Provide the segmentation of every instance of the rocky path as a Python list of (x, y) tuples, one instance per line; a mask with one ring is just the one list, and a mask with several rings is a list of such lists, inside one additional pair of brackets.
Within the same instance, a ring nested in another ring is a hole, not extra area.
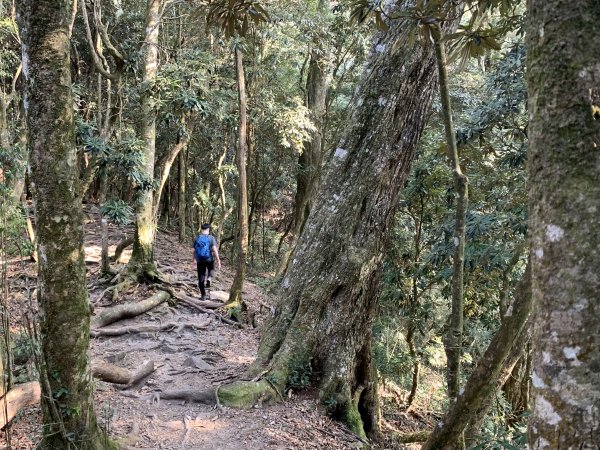
[[(165, 303), (138, 317), (121, 321), (113, 325), (123, 326), (171, 323), (196, 325), (189, 327), (178, 327), (157, 332), (138, 333), (92, 339), (90, 352), (93, 364), (109, 363), (134, 371), (149, 360), (154, 362), (155, 370), (140, 382), (126, 389), (110, 383), (96, 381), (95, 402), (99, 420), (124, 449), (344, 449), (361, 447), (361, 442), (341, 425), (323, 416), (311, 393), (290, 394), (284, 403), (272, 406), (255, 405), (251, 410), (241, 410), (161, 398), (161, 392), (177, 390), (199, 391), (217, 387), (240, 376), (253, 360), (258, 346), (259, 330), (251, 328), (242, 329), (222, 322), (214, 315), (202, 313), (194, 308), (176, 302)], [(176, 281), (179, 291), (191, 297), (199, 298), (191, 246), (181, 245), (174, 234), (159, 232), (157, 240), (156, 255), (160, 270)], [(99, 313), (108, 302), (100, 297), (106, 287), (95, 283), (99, 272), (100, 234), (97, 217), (90, 215), (86, 225), (86, 251), (91, 301), (96, 304), (95, 313)], [(40, 408), (32, 407), (22, 413), (11, 428), (12, 449), (32, 449), (39, 436)], [(256, 312), (258, 326), (269, 312), (271, 301), (253, 284), (248, 282), (243, 290), (250, 309)], [(134, 286), (118, 295), (118, 302), (135, 302), (153, 295), (153, 287)], [(212, 292), (227, 291), (233, 275), (226, 263), (213, 280)], [(111, 228), (110, 239), (110, 252), (129, 230)]]

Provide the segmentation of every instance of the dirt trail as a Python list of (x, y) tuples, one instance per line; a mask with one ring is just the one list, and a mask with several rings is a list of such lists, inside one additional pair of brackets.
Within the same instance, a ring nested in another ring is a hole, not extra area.
[[(340, 424), (322, 415), (315, 400), (306, 394), (290, 396), (285, 403), (267, 407), (257, 405), (248, 411), (160, 399), (160, 392), (185, 389), (198, 390), (213, 389), (243, 373), (256, 354), (259, 336), (259, 329), (241, 329), (223, 323), (213, 316), (201, 313), (180, 303), (164, 304), (136, 318), (121, 321), (114, 325), (158, 324), (166, 322), (188, 323), (192, 322), (202, 325), (200, 329), (188, 328), (92, 339), (90, 354), (93, 363), (109, 362), (134, 371), (149, 359), (155, 362), (156, 371), (133, 387), (123, 390), (110, 383), (96, 381), (95, 402), (99, 420), (109, 431), (109, 435), (132, 448), (159, 449), (344, 449), (361, 447), (360, 441)], [(160, 231), (157, 236), (156, 257), (161, 271), (180, 283), (177, 288), (195, 298), (199, 298), (191, 245), (180, 245), (175, 234)], [(107, 301), (99, 299), (106, 286), (96, 285), (99, 271), (100, 235), (97, 214), (88, 214), (86, 225), (86, 260), (91, 302), (100, 305)], [(30, 449), (39, 437), (39, 408), (29, 408), (12, 427), (12, 449)], [(271, 301), (253, 283), (246, 283), (243, 294), (251, 309), (257, 312), (259, 325), (268, 312)], [(211, 291), (228, 291), (233, 274), (225, 263), (223, 269), (216, 274)], [(151, 296), (153, 288), (137, 287), (120, 294), (120, 301), (136, 301)], [(132, 231), (111, 227), (109, 242), (111, 255), (123, 235)], [(25, 299), (22, 293), (14, 298)], [(96, 314), (102, 306), (96, 306)]]

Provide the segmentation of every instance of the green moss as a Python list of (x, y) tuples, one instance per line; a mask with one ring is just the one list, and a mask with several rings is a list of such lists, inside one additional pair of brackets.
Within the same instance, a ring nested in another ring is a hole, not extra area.
[(274, 403), (278, 398), (278, 394), (271, 384), (266, 380), (261, 380), (257, 382), (238, 382), (220, 387), (217, 393), (219, 401), (222, 405), (244, 409), (251, 408), (258, 404), (267, 404)]
[(366, 438), (366, 436), (362, 419), (358, 410), (358, 406), (355, 402), (351, 402), (347, 404), (345, 409), (345, 413), (342, 419), (352, 431), (362, 438)]

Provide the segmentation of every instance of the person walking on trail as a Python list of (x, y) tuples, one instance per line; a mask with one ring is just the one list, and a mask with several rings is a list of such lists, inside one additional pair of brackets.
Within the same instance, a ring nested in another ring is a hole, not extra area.
[(206, 223), (201, 226), (201, 234), (197, 236), (194, 242), (194, 257), (197, 264), (198, 280), (202, 300), (206, 300), (206, 292), (205, 287), (210, 289), (211, 279), (214, 274), (216, 260), (217, 269), (221, 269), (221, 264), (218, 252), (218, 248), (216, 238), (210, 234), (210, 225)]

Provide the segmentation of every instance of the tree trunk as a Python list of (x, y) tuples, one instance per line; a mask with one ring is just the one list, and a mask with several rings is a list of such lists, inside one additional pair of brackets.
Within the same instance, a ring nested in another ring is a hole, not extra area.
[[(291, 241), (288, 249), (282, 257), (278, 271), (278, 275), (283, 275), (287, 269), (292, 254), (310, 211), (320, 175), (323, 156), (323, 132), (326, 109), (327, 90), (328, 86), (329, 56), (324, 48), (313, 48), (311, 52), (306, 87), (306, 105), (310, 112), (310, 117), (315, 129), (311, 134), (310, 139), (303, 143), (303, 150), (298, 159), (298, 166), (297, 185), (293, 216), (293, 229), (291, 233)], [(320, 13), (326, 13), (328, 6), (328, 2), (320, 0), (318, 6)]]
[[(530, 315), (516, 341), (515, 341), (509, 354), (505, 360), (499, 375), (495, 390), (501, 389), (511, 378), (514, 371), (522, 357), (523, 353), (523, 349), (529, 347), (531, 341), (532, 329), (532, 319)], [(478, 437), (481, 433), (485, 419), (493, 405), (496, 399), (494, 389), (490, 394), (473, 413), (464, 432), (464, 441), (468, 449), (478, 444)], [(527, 295), (531, 295), (530, 291)]]
[(221, 244), (221, 237), (224, 229), (225, 223), (232, 210), (232, 207), (228, 208), (226, 204), (225, 177), (222, 168), (223, 162), (227, 154), (229, 137), (229, 131), (226, 127), (224, 130), (223, 147), (223, 152), (219, 158), (217, 165), (217, 178), (219, 189), (219, 198), (221, 206), (221, 212), (216, 233), (216, 238), (218, 243)]
[(182, 243), (186, 243), (186, 177), (187, 172), (186, 167), (186, 149), (179, 153), (178, 162), (178, 214), (179, 236), (179, 241)]
[(235, 53), (236, 72), (239, 98), (239, 116), (238, 145), (236, 161), (238, 172), (237, 206), (238, 212), (238, 224), (239, 236), (237, 242), (237, 254), (236, 271), (230, 291), (230, 298), (227, 306), (233, 312), (240, 313), (245, 307), (242, 296), (243, 283), (245, 278), (248, 247), (249, 232), (248, 227), (248, 204), (247, 181), (246, 167), (247, 151), (247, 138), (246, 134), (247, 126), (247, 120), (245, 82), (243, 62), (243, 55), (241, 49), (236, 46)]
[(597, 1), (587, 0), (560, 1), (556, 0), (530, 0), (528, 6), (527, 53), (528, 65), (529, 152), (528, 156), (530, 224), (533, 252), (533, 293), (536, 316), (534, 331), (534, 351), (532, 363), (532, 411), (529, 423), (529, 445), (531, 449), (597, 448), (600, 438), (600, 279), (600, 223), (598, 219), (600, 208), (600, 49), (600, 7)]
[[(154, 104), (154, 81), (158, 71), (158, 44), (160, 20), (160, 13), (162, 0), (148, 0), (146, 15), (146, 34), (144, 44), (146, 48), (145, 56), (144, 85), (145, 89), (142, 95), (141, 113), (142, 119), (142, 138), (145, 143), (143, 173), (149, 181), (154, 179), (156, 128), (156, 112)], [(148, 188), (138, 191), (136, 210), (136, 215), (133, 250), (131, 258), (128, 264), (128, 270), (133, 274), (141, 278), (154, 278), (157, 274), (154, 259), (155, 221), (153, 202), (153, 190)]]
[(506, 426), (513, 427), (521, 421), (525, 412), (529, 411), (531, 384), (530, 376), (531, 372), (532, 352), (532, 345), (531, 338), (523, 344), (519, 350), (519, 358), (514, 365), (509, 375), (503, 384), (502, 389), (505, 398), (511, 408), (509, 413), (506, 418)]
[[(281, 390), (303, 386), (307, 377), (320, 386), (320, 399), (333, 416), (345, 421), (357, 434), (376, 433), (378, 428), (378, 409), (372, 352), (372, 331), (383, 258), (398, 202), (398, 195), (408, 175), (416, 146), (427, 119), (436, 82), (435, 62), (432, 48), (417, 47), (392, 49), (404, 27), (400, 20), (390, 22), (390, 30), (377, 36), (362, 83), (357, 89), (351, 108), (350, 120), (343, 137), (329, 164), (329, 172), (320, 189), (283, 281), (279, 303), (273, 318), (265, 327), (257, 359), (249, 372), (264, 375), (263, 384)], [(458, 18), (447, 25), (454, 28)]]
[(105, 448), (96, 420), (92, 396), (92, 382), (88, 358), (89, 336), (89, 306), (86, 285), (83, 243), (83, 213), (78, 197), (78, 179), (70, 68), (70, 46), (68, 32), (71, 14), (71, 2), (67, 0), (26, 0), (18, 2), (26, 90), (26, 103), (32, 186), (34, 195), (39, 259), (38, 268), (38, 291), (43, 362), (41, 369), (44, 435), (40, 448), (57, 449), (94, 449)]
[(460, 383), (463, 329), (464, 284), (463, 286), (466, 211), (468, 198), (468, 178), (462, 173), (457, 149), (455, 132), (453, 124), (448, 82), (447, 65), (445, 45), (442, 39), (443, 35), (440, 26), (436, 23), (430, 28), (435, 48), (440, 90), (440, 96), (444, 121), (446, 143), (450, 167), (453, 173), (454, 186), (456, 201), (454, 238), (453, 269), (451, 292), (451, 312), (444, 341), (444, 346), (447, 358), (447, 377), (448, 397), (453, 400), (458, 395)]
[(451, 404), (448, 411), (442, 420), (435, 428), (421, 450), (454, 450), (462, 447), (462, 435), (469, 421), (498, 385), (504, 364), (511, 350), (521, 334), (532, 307), (531, 284), (531, 274), (528, 266), (515, 294), (515, 299), (499, 329), (467, 382), (463, 393), (458, 395)]

